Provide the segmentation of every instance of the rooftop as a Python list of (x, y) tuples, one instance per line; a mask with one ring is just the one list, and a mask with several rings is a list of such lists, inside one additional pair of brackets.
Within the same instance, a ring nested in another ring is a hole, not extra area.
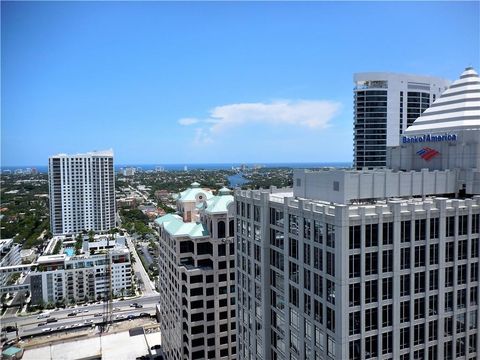
[(113, 149), (108, 149), (106, 150), (95, 150), (90, 152), (74, 154), (69, 154), (61, 153), (51, 156), (52, 158), (55, 157), (75, 157), (102, 156), (109, 156), (113, 157), (114, 155)]
[(412, 125), (406, 129), (405, 134), (410, 135), (427, 131), (432, 132), (445, 132), (453, 130), (470, 129), (480, 129), (480, 78), (477, 72), (469, 66), (461, 75), (459, 79), (454, 82), (428, 109), (424, 111), (422, 115), (416, 119)]
[(154, 220), (157, 225), (163, 225), (164, 230), (168, 232), (171, 236), (187, 236), (192, 238), (205, 237), (209, 235), (208, 229), (204, 225), (200, 223), (193, 222), (189, 222), (185, 223), (179, 215), (175, 214), (168, 214)]
[(213, 195), (210, 191), (200, 188), (200, 184), (196, 182), (193, 182), (190, 186), (190, 188), (188, 188), (184, 191), (179, 193), (177, 199), (178, 200), (183, 202), (186, 201), (195, 201), (197, 200), (197, 196), (205, 196), (205, 199), (199, 199), (202, 200), (207, 200), (213, 197)]

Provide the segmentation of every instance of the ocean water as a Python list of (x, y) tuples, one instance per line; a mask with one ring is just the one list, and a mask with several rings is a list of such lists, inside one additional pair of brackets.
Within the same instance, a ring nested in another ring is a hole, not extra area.
[[(130, 167), (138, 168), (144, 171), (153, 170), (160, 167), (167, 171), (183, 171), (185, 167), (189, 170), (227, 170), (244, 165), (251, 167), (258, 165), (269, 168), (281, 167), (290, 168), (315, 168), (332, 167), (336, 168), (351, 167), (353, 163), (347, 162), (330, 162), (304, 163), (298, 162), (300, 163), (215, 163), (193, 164), (129, 164), (115, 165), (115, 170), (118, 172), (121, 168)], [(41, 173), (47, 173), (48, 169), (44, 164), (39, 166), (2, 166), (1, 171), (8, 170), (13, 172), (18, 169), (34, 168)]]

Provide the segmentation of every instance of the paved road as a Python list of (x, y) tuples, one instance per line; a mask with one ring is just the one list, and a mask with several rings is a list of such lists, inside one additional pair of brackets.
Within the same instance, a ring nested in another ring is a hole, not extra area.
[(132, 252), (136, 263), (132, 264), (134, 272), (137, 274), (140, 274), (141, 279), (144, 285), (144, 295), (148, 296), (153, 294), (158, 295), (158, 293), (155, 289), (155, 285), (150, 279), (138, 255), (135, 247), (130, 236), (126, 236), (128, 246)]
[[(57, 310), (50, 310), (43, 312), (50, 314), (50, 318), (55, 318), (59, 322), (50, 323), (40, 326), (38, 324), (46, 322), (48, 318), (39, 319), (39, 314), (27, 316), (12, 316), (1, 318), (2, 327), (16, 324), (19, 329), (19, 335), (22, 336), (42, 332), (43, 329), (50, 328), (57, 328), (60, 326), (70, 326), (76, 324), (83, 324), (87, 321), (92, 320), (95, 324), (100, 322), (104, 319), (100, 316), (95, 317), (95, 314), (103, 314), (103, 303), (98, 304), (97, 303), (86, 306), (78, 306)], [(145, 296), (137, 299), (123, 300), (113, 302), (113, 320), (119, 315), (127, 316), (130, 315), (137, 315), (141, 313), (149, 313), (153, 315), (155, 312), (155, 307), (158, 302), (158, 296)], [(129, 305), (135, 302), (144, 306), (141, 308), (134, 308)], [(79, 313), (75, 316), (67, 316), (75, 310)], [(9, 338), (15, 337), (15, 332), (9, 333)]]

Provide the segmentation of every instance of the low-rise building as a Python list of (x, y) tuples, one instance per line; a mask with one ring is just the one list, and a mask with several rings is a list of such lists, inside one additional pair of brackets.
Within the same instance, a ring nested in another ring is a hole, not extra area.
[(131, 288), (131, 272), (130, 251), (124, 247), (118, 247), (102, 254), (69, 257), (65, 254), (42, 256), (38, 258), (35, 269), (30, 274), (31, 291), (33, 304), (62, 302), (63, 301), (95, 300), (103, 298), (110, 292), (115, 296), (122, 296), (128, 293)]
[[(21, 248), (20, 244), (14, 243), (13, 239), (2, 239), (0, 242), (0, 267), (12, 266), (17, 265), (21, 263), (21, 259), (20, 252)], [(0, 272), (0, 286), (5, 286), (10, 276), (11, 275), (6, 273)]]

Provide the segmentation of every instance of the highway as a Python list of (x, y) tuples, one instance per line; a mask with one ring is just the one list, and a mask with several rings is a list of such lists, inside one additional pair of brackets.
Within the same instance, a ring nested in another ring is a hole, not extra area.
[[(56, 329), (61, 326), (67, 327), (67, 329), (75, 328), (74, 324), (83, 324), (87, 321), (94, 323), (99, 323), (103, 321), (103, 313), (104, 303), (96, 303), (85, 306), (78, 305), (57, 310), (47, 310), (41, 314), (50, 314), (48, 318), (38, 318), (40, 314), (25, 316), (10, 316), (1, 319), (2, 328), (6, 326), (13, 326), (17, 325), (20, 337), (41, 332), (46, 328)], [(159, 299), (157, 295), (150, 295), (135, 299), (121, 300), (113, 302), (112, 320), (116, 320), (117, 316), (122, 316), (126, 319), (128, 315), (138, 315), (141, 313), (155, 314), (155, 307)], [(143, 306), (142, 308), (129, 307), (133, 303), (137, 303)], [(59, 321), (47, 324), (46, 322), (49, 318), (54, 318)], [(15, 337), (15, 332), (10, 332), (8, 338)], [(74, 311), (78, 313), (76, 316), (67, 316)], [(45, 325), (37, 326), (42, 323), (46, 323)], [(102, 314), (102, 316), (94, 316), (97, 314)]]

